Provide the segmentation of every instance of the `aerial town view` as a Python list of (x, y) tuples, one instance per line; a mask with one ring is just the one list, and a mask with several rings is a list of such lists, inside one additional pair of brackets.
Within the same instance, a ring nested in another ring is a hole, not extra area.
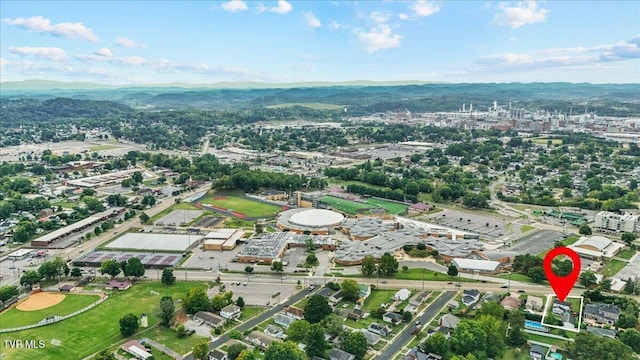
[(640, 360), (640, 3), (633, 1), (348, 1), (230, 0), (226, 1), (66, 1), (0, 1), (0, 360), (171, 360)]

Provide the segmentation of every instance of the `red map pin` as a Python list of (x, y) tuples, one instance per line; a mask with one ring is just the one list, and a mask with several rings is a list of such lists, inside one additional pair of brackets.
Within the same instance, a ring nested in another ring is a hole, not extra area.
[[(566, 247), (556, 247), (547, 253), (543, 262), (543, 266), (546, 276), (559, 300), (564, 301), (574, 286), (580, 272), (581, 265), (579, 256), (576, 252)], [(552, 269), (552, 260), (559, 255), (566, 255), (573, 261), (573, 268), (571, 273), (565, 277), (560, 277), (555, 275)]]

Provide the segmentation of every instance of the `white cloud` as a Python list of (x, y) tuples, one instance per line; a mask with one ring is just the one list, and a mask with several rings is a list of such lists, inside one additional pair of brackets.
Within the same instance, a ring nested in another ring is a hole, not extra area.
[(61, 62), (67, 60), (67, 56), (65, 50), (55, 47), (11, 47), (10, 52), (18, 55), (25, 56), (30, 56), (47, 59), (52, 61)]
[(144, 48), (145, 46), (141, 44), (139, 44), (135, 41), (127, 38), (125, 37), (118, 37), (114, 42), (117, 46), (125, 48)]
[(330, 20), (329, 25), (330, 28), (335, 30), (342, 29), (348, 29), (351, 27), (347, 24), (344, 24), (340, 23), (335, 20), (331, 19), (333, 20)]
[(387, 12), (382, 12), (376, 11), (370, 13), (370, 17), (374, 22), (379, 24), (386, 23), (389, 19), (391, 16), (391, 14)]
[(93, 34), (93, 30), (80, 23), (65, 23), (51, 24), (51, 21), (41, 16), (36, 16), (29, 18), (24, 18), (20, 17), (15, 19), (3, 19), (2, 22), (9, 25), (18, 26), (25, 29), (39, 33), (46, 33), (54, 36), (67, 38), (70, 39), (82, 39), (96, 42), (100, 39)]
[(440, 5), (433, 2), (423, 0), (419, 0), (410, 6), (409, 7), (417, 17), (424, 17), (432, 15), (438, 13), (440, 9)]
[(312, 27), (317, 28), (321, 27), (322, 25), (321, 21), (311, 12), (310, 11), (304, 13), (304, 16), (308, 26)]
[(112, 55), (112, 54), (111, 50), (105, 47), (103, 47), (95, 52), (95, 55), (107, 57), (111, 57)]
[(406, 20), (410, 17), (406, 14), (404, 13), (400, 13), (397, 15), (400, 20)]
[(260, 12), (266, 12), (264, 11), (274, 12), (280, 14), (285, 14), (289, 12), (293, 9), (292, 5), (288, 2), (284, 0), (278, 0), (277, 5), (272, 7), (268, 7), (262, 4), (258, 4), (257, 9)]
[(368, 32), (356, 31), (356, 36), (359, 43), (366, 52), (371, 53), (389, 48), (398, 47), (403, 36), (398, 34), (393, 34), (391, 27), (386, 24), (380, 24)]
[(11, 62), (3, 58), (0, 58), (0, 67), (3, 67), (8, 65), (12, 63)]
[(223, 10), (231, 12), (235, 12), (248, 10), (248, 7), (244, 0), (231, 0), (230, 1), (222, 3), (221, 6)]
[(507, 26), (513, 28), (518, 28), (528, 24), (532, 24), (545, 21), (547, 14), (551, 11), (544, 9), (538, 8), (538, 4), (534, 1), (522, 1), (510, 6), (506, 3), (499, 3), (500, 12), (495, 15), (491, 23), (497, 26)]

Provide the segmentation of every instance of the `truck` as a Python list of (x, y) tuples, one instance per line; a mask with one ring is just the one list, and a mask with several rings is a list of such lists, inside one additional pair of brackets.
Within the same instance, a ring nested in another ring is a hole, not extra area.
[(418, 325), (420, 324), (416, 325), (412, 332), (412, 335), (414, 335), (418, 336), (420, 333), (422, 329), (422, 325)]

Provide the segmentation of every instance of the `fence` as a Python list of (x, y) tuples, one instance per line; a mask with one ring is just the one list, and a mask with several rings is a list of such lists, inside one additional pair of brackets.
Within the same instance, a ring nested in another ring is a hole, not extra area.
[(84, 308), (70, 314), (63, 316), (50, 316), (46, 318), (35, 324), (27, 325), (19, 327), (14, 328), (0, 329), (0, 333), (5, 333), (19, 331), (27, 329), (39, 327), (47, 325), (61, 321), (77, 315), (87, 311), (98, 305), (107, 299), (108, 299), (108, 295), (104, 294), (100, 299), (88, 306)]

